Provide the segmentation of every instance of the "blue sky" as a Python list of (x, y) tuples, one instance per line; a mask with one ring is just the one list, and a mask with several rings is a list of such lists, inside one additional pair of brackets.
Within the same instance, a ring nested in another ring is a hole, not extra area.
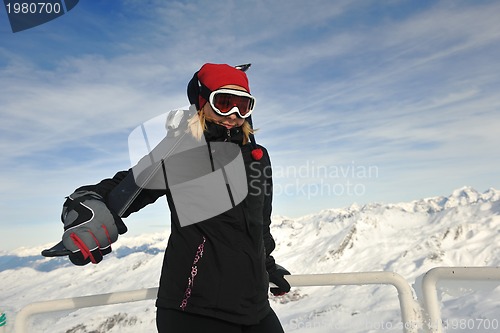
[[(449, 194), (458, 187), (471, 186), (480, 191), (500, 187), (500, 109), (500, 64), (497, 59), (500, 52), (500, 3), (496, 1), (284, 1), (138, 1), (82, 0), (74, 9), (61, 17), (38, 27), (16, 33), (11, 33), (4, 7), (0, 9), (0, 183), (0, 250), (59, 241), (62, 229), (59, 216), (64, 197), (81, 185), (94, 183), (130, 166), (127, 145), (128, 136), (136, 126), (154, 117), (187, 104), (186, 84), (204, 62), (239, 64), (249, 62), (253, 64), (248, 73), (252, 94), (258, 99), (253, 121), (258, 129), (257, 140), (269, 149), (275, 173), (275, 214), (294, 217), (317, 212), (322, 209), (347, 207), (353, 203), (398, 202)], [(164, 201), (160, 201), (126, 220), (131, 234), (164, 230), (169, 225), (168, 210)]]

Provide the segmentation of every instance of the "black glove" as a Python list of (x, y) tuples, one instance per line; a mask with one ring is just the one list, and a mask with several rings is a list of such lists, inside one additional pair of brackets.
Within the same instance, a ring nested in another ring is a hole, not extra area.
[(271, 293), (275, 296), (281, 296), (289, 292), (291, 287), (287, 280), (284, 277), (284, 275), (290, 275), (291, 273), (280, 265), (275, 264), (273, 268), (268, 271), (269, 277), (269, 281), (275, 284), (277, 287), (270, 288)]
[(95, 264), (99, 263), (105, 255), (111, 252), (111, 244), (117, 240), (118, 234), (122, 234), (126, 232), (127, 228), (119, 216), (108, 209), (101, 196), (95, 192), (83, 190), (84, 191), (77, 191), (69, 196), (63, 205), (61, 219), (64, 224), (64, 233), (62, 237), (63, 244), (71, 253), (69, 257), (72, 263), (76, 265), (85, 265), (91, 262)]

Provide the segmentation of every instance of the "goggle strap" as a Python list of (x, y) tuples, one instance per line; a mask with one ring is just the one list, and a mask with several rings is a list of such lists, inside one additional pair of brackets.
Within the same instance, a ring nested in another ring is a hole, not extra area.
[(207, 101), (209, 101), (210, 94), (213, 92), (203, 84), (200, 81), (200, 93), (199, 93), (201, 97), (202, 97)]

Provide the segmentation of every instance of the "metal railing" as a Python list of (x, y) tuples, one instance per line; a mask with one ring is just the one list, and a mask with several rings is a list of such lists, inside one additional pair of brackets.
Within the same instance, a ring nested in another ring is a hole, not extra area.
[[(500, 267), (439, 267), (429, 270), (423, 277), (422, 282), (423, 302), (421, 307), (414, 296), (413, 290), (409, 283), (400, 275), (392, 272), (371, 272), (293, 275), (285, 277), (292, 287), (347, 285), (393, 285), (397, 290), (401, 314), (401, 321), (403, 332), (408, 333), (415, 333), (424, 331), (434, 333), (441, 333), (443, 329), (441, 319), (437, 287), (437, 282), (441, 280), (473, 280), (477, 281), (492, 280), (500, 281)], [(37, 314), (100, 306), (155, 299), (159, 288), (144, 289), (62, 299), (39, 302), (29, 304), (20, 310), (15, 319), (14, 328), (14, 333), (27, 333), (29, 318)], [(0, 333), (4, 332), (5, 327), (0, 327)]]
[[(414, 323), (419, 322), (420, 314), (420, 310), (413, 297), (412, 289), (405, 279), (396, 273), (388, 272), (362, 272), (358, 273), (344, 273), (309, 275), (297, 275), (285, 276), (292, 287), (305, 286), (355, 285), (367, 285), (382, 284), (393, 285), (396, 289), (398, 293), (399, 301), (404, 332), (409, 333), (415, 333), (418, 331), (414, 328)], [(30, 317), (37, 314), (114, 304), (146, 300), (155, 299), (157, 295), (158, 288), (150, 288), (146, 289), (111, 293), (62, 299), (33, 303), (26, 306), (17, 314), (15, 321), (15, 333), (28, 333), (27, 325)]]
[(423, 277), (422, 282), (423, 304), (427, 318), (423, 320), (429, 333), (440, 333), (443, 331), (437, 288), (437, 283), (441, 280), (453, 280), (476, 281), (480, 281), (495, 280), (500, 282), (500, 267), (437, 267), (428, 271)]

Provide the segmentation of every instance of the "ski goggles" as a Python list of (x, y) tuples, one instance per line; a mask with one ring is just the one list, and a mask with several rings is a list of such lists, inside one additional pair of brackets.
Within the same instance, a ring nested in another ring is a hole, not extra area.
[(213, 110), (218, 114), (224, 116), (228, 116), (235, 113), (241, 118), (246, 118), (250, 116), (255, 106), (255, 98), (245, 91), (223, 88), (211, 92), (208, 98), (208, 101)]

